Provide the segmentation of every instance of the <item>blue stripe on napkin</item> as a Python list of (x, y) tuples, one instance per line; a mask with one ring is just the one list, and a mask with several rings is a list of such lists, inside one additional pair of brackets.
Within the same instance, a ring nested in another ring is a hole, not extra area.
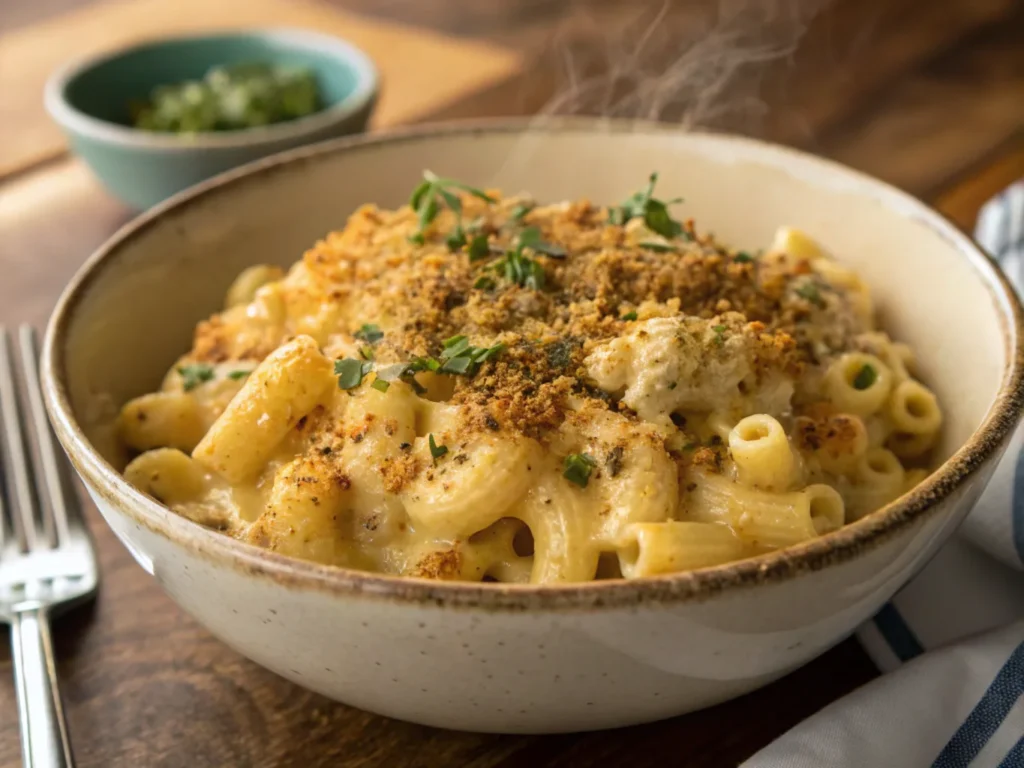
[(1024, 737), (1022, 737), (1006, 755), (997, 768), (1019, 768), (1024, 765)]
[(1024, 450), (1018, 456), (1015, 466), (1012, 506), (1012, 532), (1015, 549), (1019, 558), (1024, 562)]
[(892, 650), (901, 662), (906, 662), (924, 653), (923, 646), (892, 603), (886, 603), (874, 617), (873, 621)]
[[(946, 745), (934, 762), (932, 768), (966, 768), (985, 746), (1024, 692), (1024, 643), (1020, 643), (1010, 656), (972, 712)], [(1020, 763), (1009, 763), (1019, 768)], [(1011, 752), (1018, 749), (1019, 743)]]

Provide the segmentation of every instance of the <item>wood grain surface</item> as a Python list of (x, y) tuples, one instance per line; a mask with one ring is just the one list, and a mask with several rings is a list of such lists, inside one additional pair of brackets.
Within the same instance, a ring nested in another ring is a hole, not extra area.
[(520, 70), (520, 53), (495, 44), (457, 38), (439, 31), (409, 28), (396, 19), (365, 18), (346, 10), (303, 0), (104, 0), (7, 32), (0, 40), (0, 177), (64, 152), (64, 138), (45, 113), (40, 95), (49, 73), (70, 59), (116, 50), (149, 37), (174, 34), (188, 34), (232, 28), (255, 28), (283, 26), (311, 29), (347, 38), (365, 51), (377, 64), (383, 88), (373, 120), (378, 127), (405, 122)]
[[(965, 229), (970, 227), (981, 203), (1024, 172), (1024, 7), (1013, 0), (843, 0), (832, 3), (765, 2), (756, 18), (733, 12), (736, 3), (677, 2), (660, 17), (662, 3), (465, 0), (339, 0), (332, 5), (363, 23), (419, 30), (430, 39), (461, 40), (488, 62), (494, 52), (516, 51), (515, 70), (454, 94), (421, 96), (419, 111), (396, 119), (431, 119), (537, 113), (560, 98), (561, 111), (593, 111), (601, 105), (583, 98), (565, 100), (574, 83), (591, 82), (618, 94), (674, 71), (691, 46), (710, 38), (754, 58), (760, 29), (771, 59), (745, 65), (722, 60), (724, 48), (708, 51), (693, 77), (708, 77), (706, 69), (729, 65), (729, 78), (714, 80), (722, 110), (702, 102), (691, 81), (662, 81), (660, 117), (682, 121), (700, 110), (701, 122), (776, 139), (826, 155), (886, 179), (933, 203)], [(275, 677), (220, 644), (174, 605), (124, 551), (89, 504), (85, 507), (101, 552), (102, 588), (97, 602), (64, 618), (56, 626), (60, 676), (79, 764), (86, 767), (171, 766), (460, 766), (512, 768), (520, 766), (734, 766), (803, 718), (874, 676), (873, 665), (850, 639), (802, 669), (765, 689), (706, 711), (646, 726), (598, 733), (547, 737), (507, 737), (444, 732), (393, 721), (331, 702)], [(76, 159), (52, 155), (44, 162), (27, 164), (0, 184), (0, 323), (44, 323), (61, 288), (86, 256), (132, 215), (102, 191)], [(8, 646), (0, 640), (0, 768), (18, 766), (20, 758)], [(73, 0), (46, 0), (14, 17), (18, 33), (35, 34), (44, 25), (68, 35), (60, 20), (83, 11)], [(2, 113), (7, 132), (16, 137), (36, 129), (38, 116), (30, 111)], [(615, 36), (633, 30), (631, 37), (653, 28), (646, 46), (622, 45)], [(326, 5), (304, 2), (305, 13), (327, 11)], [(0, 64), (18, 66), (0, 50)]]

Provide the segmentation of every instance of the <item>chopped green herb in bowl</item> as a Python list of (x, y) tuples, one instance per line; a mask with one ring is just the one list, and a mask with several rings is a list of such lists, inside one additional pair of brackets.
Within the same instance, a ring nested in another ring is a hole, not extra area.
[(67, 135), (72, 147), (116, 197), (141, 210), (205, 179), (245, 163), (295, 147), (363, 131), (373, 109), (378, 91), (376, 67), (365, 53), (338, 37), (303, 30), (267, 29), (160, 38), (97, 55), (57, 71), (48, 81), (43, 96), (47, 111)]
[(192, 80), (160, 86), (153, 90), (148, 103), (132, 105), (134, 127), (157, 132), (186, 133), (238, 130), (288, 121), (312, 114), (321, 108), (321, 99), (315, 73), (308, 68), (259, 63), (212, 67), (201, 80)]

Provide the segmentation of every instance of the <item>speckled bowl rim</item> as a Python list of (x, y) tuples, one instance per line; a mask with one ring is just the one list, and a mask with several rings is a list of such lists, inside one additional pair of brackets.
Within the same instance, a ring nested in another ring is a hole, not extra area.
[[(224, 30), (198, 34), (149, 38), (119, 49), (77, 59), (54, 72), (44, 85), (44, 105), (53, 120), (69, 133), (105, 143), (166, 152), (201, 151), (258, 146), (297, 139), (347, 119), (367, 107), (378, 96), (379, 74), (371, 58), (357, 46), (341, 38), (305, 29), (281, 27)], [(256, 37), (278, 42), (296, 49), (316, 50), (348, 64), (356, 74), (356, 84), (350, 94), (326, 108), (304, 117), (271, 125), (228, 131), (181, 135), (146, 131), (95, 117), (73, 106), (65, 96), (68, 83), (90, 69), (133, 52), (170, 43), (242, 37)]]
[(292, 559), (240, 542), (182, 518), (130, 486), (92, 447), (72, 414), (65, 384), (63, 347), (77, 304), (97, 274), (116, 263), (120, 249), (168, 213), (180, 212), (247, 183), (262, 183), (280, 169), (339, 153), (373, 150), (387, 144), (429, 141), (441, 137), (514, 132), (535, 135), (578, 132), (680, 134), (680, 128), (655, 124), (566, 117), (537, 126), (522, 120), (493, 120), (437, 124), (354, 138), (343, 138), (293, 150), (237, 168), (176, 195), (126, 225), (90, 257), (61, 295), (47, 329), (42, 358), (44, 397), (57, 434), (78, 471), (107, 502), (129, 516), (132, 521), (211, 561), (287, 588), (421, 605), (504, 612), (589, 610), (702, 600), (733, 590), (782, 581), (849, 560), (937, 512), (939, 502), (949, 496), (1003, 446), (1018, 421), (1024, 402), (1024, 313), (1009, 282), (982, 250), (947, 219), (905, 192), (834, 162), (768, 142), (723, 134), (696, 134), (723, 144), (748, 145), (771, 167), (783, 167), (770, 156), (793, 158), (860, 187), (868, 185), (882, 206), (908, 209), (966, 259), (990, 291), (1002, 317), (1001, 328), (1008, 360), (998, 392), (979, 430), (923, 483), (891, 504), (835, 532), (786, 549), (737, 562), (694, 571), (635, 580), (616, 580), (557, 586), (488, 584), (438, 581), (376, 574)]

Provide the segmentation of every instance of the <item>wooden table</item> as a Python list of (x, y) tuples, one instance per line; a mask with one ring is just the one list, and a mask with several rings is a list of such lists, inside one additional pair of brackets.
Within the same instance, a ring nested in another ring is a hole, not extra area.
[[(707, 32), (712, 6), (681, 2), (667, 12), (620, 2), (553, 3), (546, 0), (337, 0), (358, 43), (366, 38), (386, 70), (394, 39), (423, 44), (423, 66), (435, 66), (445, 78), (445, 51), (464, 57), (434, 103), (398, 71), (391, 75), (392, 97), (382, 123), (552, 111), (552, 95), (562, 94), (555, 111), (594, 112), (608, 93), (620, 112), (662, 104), (656, 112), (666, 119), (693, 120), (771, 138), (821, 153), (893, 182), (939, 207), (958, 224), (969, 229), (981, 202), (1024, 173), (1024, 5), (1012, 0), (839, 0), (812, 20), (778, 12), (798, 4), (773, 3), (775, 14), (719, 21), (718, 33)], [(611, 732), (547, 737), (488, 736), (437, 731), (373, 716), (323, 699), (278, 678), (227, 649), (176, 607), (133, 562), (89, 505), (85, 506), (100, 552), (103, 579), (100, 599), (57, 624), (59, 669), (79, 765), (86, 766), (488, 766), (733, 766), (814, 711), (875, 676), (872, 664), (850, 639), (787, 678), (734, 702), (665, 722)], [(77, 161), (30, 133), (46, 132), (33, 98), (13, 113), (0, 102), (0, 119), (33, 151), (7, 157), (0, 183), (0, 323), (44, 323), (58, 293), (84, 257), (132, 215), (102, 191)], [(0, 77), (20, 34), (59, 47), (83, 28), (82, 13), (99, 12), (107, 3), (50, 0), (0, 11)], [(0, 644), (0, 767), (20, 764), (8, 646)], [(326, 5), (303, 3), (300, 24), (333, 28)], [(614, 88), (578, 89), (574, 98), (564, 99), (569, 84), (592, 86), (610, 61), (619, 76)], [(630, 29), (629, 40), (650, 29), (645, 46), (617, 46), (608, 41)], [(655, 87), (635, 73), (672, 72)], [(773, 60), (743, 67), (740, 61), (761, 58), (767, 41)], [(707, 76), (731, 65), (733, 81)], [(698, 98), (718, 86), (714, 107)], [(569, 51), (574, 78), (564, 74)], [(75, 18), (71, 31), (60, 22)]]

